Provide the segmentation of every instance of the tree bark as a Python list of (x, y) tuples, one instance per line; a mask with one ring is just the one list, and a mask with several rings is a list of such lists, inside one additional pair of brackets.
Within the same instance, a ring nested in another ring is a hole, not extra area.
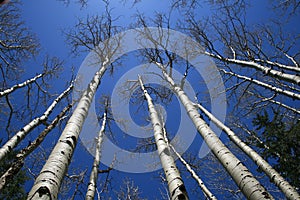
[(76, 146), (79, 135), (91, 104), (102, 77), (106, 70), (109, 60), (106, 58), (98, 72), (97, 71), (78, 103), (78, 104), (69, 120), (58, 141), (51, 153), (49, 157), (35, 181), (35, 182), (27, 198), (29, 200), (35, 200), (44, 199), (53, 200), (57, 199), (58, 194), (61, 183), (65, 174), (67, 170)]
[(276, 93), (279, 93), (284, 95), (288, 97), (291, 97), (292, 99), (296, 99), (300, 100), (300, 94), (295, 93), (290, 91), (279, 88), (274, 86), (252, 78), (246, 77), (248, 76), (244, 76), (231, 72), (229, 72), (223, 69), (221, 69), (219, 70), (225, 74), (237, 77), (239, 79), (241, 79), (252, 83), (270, 90)]
[(199, 186), (203, 192), (207, 199), (212, 200), (217, 200), (217, 199), (205, 185), (203, 181), (202, 180), (191, 167), (184, 159), (176, 150), (173, 146), (174, 145), (169, 144), (169, 145), (172, 150), (176, 155), (182, 163), (190, 173), (192, 176), (197, 182)]
[(248, 67), (253, 68), (264, 73), (265, 74), (276, 78), (300, 85), (300, 77), (296, 75), (286, 73), (275, 70), (269, 67), (264, 66), (257, 63), (253, 61), (248, 61), (235, 59), (227, 58), (223, 57), (219, 55), (207, 52), (204, 52), (204, 54), (217, 59), (221, 61), (233, 64), (236, 64)]
[(163, 128), (161, 124), (159, 116), (155, 108), (151, 97), (148, 93), (143, 84), (141, 77), (139, 77), (139, 80), (140, 86), (143, 91), (145, 97), (147, 101), (152, 125), (153, 127), (154, 135), (158, 151), (162, 166), (164, 170), (168, 185), (170, 196), (172, 200), (187, 200), (188, 198), (184, 184), (181, 178), (178, 170), (176, 166), (173, 158), (171, 155), (170, 150), (168, 146), (165, 141), (165, 139), (163, 133)]
[(9, 88), (4, 90), (5, 91), (0, 92), (0, 97), (2, 97), (11, 93), (17, 89), (20, 88), (24, 87), (34, 82), (38, 79), (42, 77), (43, 76), (45, 75), (43, 74), (38, 74), (38, 75), (21, 83), (15, 85)]
[(20, 170), (23, 167), (25, 158), (41, 144), (50, 131), (54, 129), (58, 123), (72, 106), (73, 105), (68, 105), (68, 106), (64, 108), (62, 112), (48, 125), (34, 141), (30, 143), (30, 145), (23, 149), (16, 155), (16, 159), (9, 169), (1, 176), (0, 181), (0, 191), (6, 185), (9, 180), (13, 178), (13, 176), (17, 174)]
[(162, 64), (155, 62), (155, 63), (162, 71), (163, 75), (165, 79), (171, 86), (185, 108), (189, 116), (200, 134), (208, 146), (233, 179), (247, 199), (274, 199), (259, 182), (255, 178), (250, 172), (242, 163), (222, 142), (216, 134), (215, 134), (201, 117), (197, 110), (192, 102), (181, 88), (175, 84), (173, 80), (167, 73)]
[(232, 141), (245, 153), (257, 164), (261, 170), (263, 170), (270, 179), (270, 181), (274, 182), (276, 186), (278, 186), (285, 195), (287, 199), (300, 199), (300, 197), (296, 190), (275, 170), (274, 170), (270, 164), (266, 161), (257, 153), (250, 147), (241, 140), (231, 129), (226, 126), (208, 111), (201, 105), (200, 104), (196, 104), (197, 107), (215, 124), (227, 134), (231, 141)]
[(98, 170), (100, 162), (101, 154), (101, 148), (103, 141), (103, 135), (105, 130), (106, 122), (106, 114), (107, 116), (106, 110), (103, 115), (103, 119), (101, 128), (98, 135), (97, 140), (95, 156), (92, 169), (90, 176), (90, 181), (89, 179), (88, 187), (85, 199), (88, 200), (94, 200), (95, 193), (97, 182), (98, 174)]
[(57, 104), (70, 92), (73, 87), (73, 84), (71, 84), (67, 89), (58, 96), (41, 116), (34, 119), (29, 123), (26, 125), (11, 138), (4, 144), (0, 150), (0, 161), (20, 143), (20, 141), (22, 141), (28, 133), (43, 122), (45, 122), (48, 118)]

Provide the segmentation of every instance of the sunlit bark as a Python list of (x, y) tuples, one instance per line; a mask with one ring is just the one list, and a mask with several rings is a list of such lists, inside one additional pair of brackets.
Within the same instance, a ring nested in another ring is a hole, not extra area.
[(225, 74), (236, 77), (239, 79), (241, 79), (252, 83), (262, 87), (270, 90), (276, 93), (282, 94), (288, 97), (292, 97), (291, 98), (300, 100), (300, 94), (295, 93), (290, 91), (279, 88), (269, 84), (263, 82), (252, 78), (246, 77), (248, 76), (243, 76), (236, 73), (227, 71), (223, 69), (218, 69)]
[(184, 159), (176, 150), (173, 146), (174, 145), (169, 144), (169, 145), (172, 150), (183, 164), (192, 176), (197, 182), (199, 186), (203, 192), (207, 199), (212, 200), (217, 200), (217, 199), (212, 193), (206, 186), (202, 180), (191, 167)]
[(24, 87), (34, 82), (38, 79), (42, 77), (45, 74), (38, 74), (38, 75), (30, 79), (25, 81), (22, 83), (17, 84), (9, 88), (4, 90), (5, 91), (0, 92), (0, 97), (7, 95), (11, 93), (17, 89), (20, 88)]
[(61, 183), (66, 172), (75, 149), (79, 135), (91, 104), (102, 77), (106, 70), (109, 61), (107, 57), (101, 67), (96, 73), (85, 91), (79, 101), (77, 106), (74, 111), (55, 146), (37, 178), (30, 192), (29, 191), (28, 199), (36, 200), (41, 198), (46, 199), (52, 200), (57, 199), (57, 197)]
[(50, 131), (54, 129), (59, 122), (65, 115), (70, 109), (73, 105), (68, 105), (68, 106), (64, 108), (60, 114), (44, 129), (34, 141), (30, 143), (30, 145), (23, 149), (16, 155), (16, 159), (9, 169), (1, 176), (0, 181), (0, 190), (6, 185), (9, 180), (13, 178), (13, 176), (17, 174), (20, 170), (24, 164), (24, 162), (25, 158), (41, 144)]
[(166, 144), (163, 132), (163, 128), (161, 122), (160, 123), (160, 118), (155, 108), (151, 97), (148, 93), (143, 84), (141, 77), (139, 77), (139, 80), (140, 86), (147, 101), (148, 105), (148, 109), (150, 114), (151, 122), (153, 127), (154, 135), (158, 151), (162, 166), (163, 167), (168, 184), (169, 189), (169, 193), (171, 197), (172, 200), (181, 200), (188, 199), (188, 196), (183, 182), (181, 178), (178, 170), (176, 166), (173, 158), (171, 155), (170, 150), (167, 144)]
[(60, 101), (72, 90), (73, 86), (73, 84), (69, 84), (71, 85), (63, 92), (58, 96), (41, 116), (34, 119), (29, 123), (26, 125), (11, 138), (4, 144), (0, 150), (0, 161), (13, 149), (22, 141), (29, 132), (42, 123), (46, 121), (53, 110)]
[(257, 164), (257, 166), (267, 174), (271, 181), (275, 183), (275, 185), (279, 187), (288, 199), (300, 199), (300, 197), (296, 190), (275, 170), (274, 170), (270, 164), (266, 161), (257, 153), (249, 146), (245, 143), (229, 128), (220, 121), (201, 105), (199, 104), (194, 105), (196, 106), (215, 124), (227, 134), (231, 141), (232, 141), (245, 153)]
[(271, 67), (267, 67), (258, 63), (251, 61), (235, 59), (236, 58), (229, 58), (223, 57), (219, 55), (212, 53), (208, 52), (204, 52), (204, 54), (217, 59), (224, 62), (244, 66), (250, 67), (262, 72), (267, 75), (286, 81), (300, 85), (300, 76), (296, 75), (298, 74), (294, 74), (284, 73), (284, 72), (273, 69)]
[(101, 148), (103, 141), (103, 137), (105, 129), (106, 123), (106, 117), (107, 113), (105, 112), (104, 111), (102, 125), (97, 138), (96, 149), (95, 156), (92, 169), (90, 176), (90, 179), (88, 185), (86, 196), (86, 200), (93, 200), (95, 195), (96, 185), (97, 187), (98, 170), (100, 162), (101, 154)]
[(171, 86), (185, 108), (189, 116), (200, 134), (208, 146), (233, 179), (241, 190), (244, 195), (249, 199), (273, 199), (273, 198), (242, 163), (237, 157), (233, 155), (231, 151), (227, 148), (201, 117), (197, 110), (192, 102), (185, 93), (180, 87), (176, 85), (172, 78), (168, 75), (163, 65), (157, 62), (154, 63), (162, 70), (163, 76), (165, 79)]

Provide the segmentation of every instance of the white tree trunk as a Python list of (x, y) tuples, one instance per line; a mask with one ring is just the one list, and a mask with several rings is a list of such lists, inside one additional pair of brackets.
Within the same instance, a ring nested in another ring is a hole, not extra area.
[(290, 91), (279, 88), (274, 86), (252, 78), (246, 77), (248, 76), (244, 76), (231, 72), (229, 72), (223, 69), (218, 69), (221, 71), (225, 74), (226, 74), (237, 77), (238, 79), (242, 79), (249, 82), (253, 83), (259, 86), (263, 87), (272, 91), (276, 93), (279, 93), (291, 98), (300, 100), (300, 94), (295, 93)]
[(161, 122), (163, 126), (163, 131), (164, 139), (166, 143), (172, 150), (182, 163), (190, 173), (192, 176), (197, 182), (199, 186), (203, 192), (207, 199), (212, 200), (217, 200), (217, 199), (210, 191), (205, 185), (201, 178), (200, 178), (192, 168), (184, 159), (177, 151), (172, 144), (170, 144), (168, 139), (167, 137), (167, 133), (165, 128), (165, 124), (163, 123), (163, 119), (161, 119)]
[(4, 90), (5, 91), (0, 92), (0, 97), (7, 95), (11, 93), (17, 89), (20, 88), (24, 87), (28, 85), (33, 82), (34, 82), (38, 79), (42, 77), (45, 74), (39, 74), (34, 77), (25, 81), (22, 83), (17, 84), (9, 88)]
[(285, 195), (287, 199), (300, 199), (300, 197), (296, 190), (275, 170), (274, 170), (270, 164), (266, 161), (257, 153), (250, 147), (241, 140), (231, 129), (226, 126), (208, 111), (201, 105), (200, 104), (196, 104), (197, 107), (215, 124), (227, 134), (231, 141), (232, 141), (245, 153), (264, 171), (267, 174), (271, 181), (275, 183), (275, 185), (279, 187)]
[(67, 170), (77, 143), (77, 140), (81, 131), (84, 122), (93, 99), (96, 91), (100, 83), (101, 79), (106, 69), (109, 61), (107, 57), (100, 69), (95, 75), (80, 99), (77, 106), (74, 111), (72, 115), (68, 121), (57, 143), (51, 153), (49, 157), (35, 181), (35, 182), (29, 194), (27, 199), (37, 200), (41, 199), (56, 200), (62, 180)]
[(197, 182), (199, 186), (203, 192), (207, 199), (212, 200), (217, 200), (217, 199), (205, 185), (203, 181), (202, 180), (191, 167), (184, 159), (176, 150), (173, 146), (174, 145), (169, 144), (170, 147), (179, 159), (185, 166), (192, 176)]
[(262, 72), (267, 75), (275, 77), (279, 79), (283, 80), (300, 85), (300, 77), (297, 75), (290, 74), (275, 70), (269, 67), (264, 66), (252, 61), (249, 61), (234, 59), (222, 57), (219, 55), (207, 52), (204, 52), (204, 54), (217, 59), (221, 61), (228, 62), (228, 63), (241, 65), (256, 69)]
[(187, 200), (188, 198), (184, 184), (180, 176), (180, 174), (176, 166), (173, 158), (171, 155), (170, 150), (164, 139), (163, 128), (160, 121), (160, 118), (155, 108), (151, 98), (144, 86), (141, 77), (139, 77), (139, 82), (142, 89), (145, 97), (147, 101), (152, 125), (153, 126), (154, 134), (155, 139), (158, 151), (162, 166), (163, 167), (168, 184), (169, 192), (172, 200)]
[(162, 70), (163, 75), (165, 79), (171, 86), (185, 108), (189, 116), (200, 134), (208, 146), (233, 179), (246, 197), (248, 199), (273, 199), (273, 198), (242, 163), (222, 142), (216, 134), (215, 134), (201, 117), (197, 110), (192, 102), (181, 88), (175, 84), (173, 80), (167, 73), (162, 64), (156, 62), (155, 64)]
[(90, 181), (89, 179), (88, 187), (85, 199), (88, 200), (94, 200), (95, 192), (97, 183), (98, 175), (98, 170), (100, 162), (101, 154), (101, 148), (103, 141), (103, 135), (105, 130), (106, 122), (106, 112), (104, 112), (103, 117), (102, 125), (98, 135), (97, 140), (95, 156), (92, 169), (90, 176)]
[(55, 107), (58, 103), (60, 101), (70, 92), (73, 87), (73, 84), (69, 84), (71, 85), (63, 92), (58, 96), (41, 116), (34, 119), (32, 121), (26, 125), (11, 138), (1, 147), (0, 152), (0, 161), (13, 149), (18, 145), (20, 141), (22, 141), (29, 132), (33, 129), (39, 125), (43, 122), (47, 120), (49, 116), (52, 112)]
[(13, 178), (13, 176), (19, 172), (22, 167), (24, 163), (25, 158), (41, 144), (50, 131), (54, 129), (60, 120), (64, 117), (67, 112), (72, 106), (73, 105), (68, 105), (68, 106), (64, 108), (58, 116), (48, 125), (34, 141), (30, 143), (30, 145), (23, 149), (16, 155), (16, 159), (9, 169), (1, 176), (0, 181), (0, 191), (6, 184), (9, 179)]

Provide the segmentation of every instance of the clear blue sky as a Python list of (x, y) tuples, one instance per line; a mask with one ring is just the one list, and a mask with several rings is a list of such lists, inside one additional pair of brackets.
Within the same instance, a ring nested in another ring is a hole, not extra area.
[[(39, 62), (40, 64), (45, 53), (52, 56), (56, 56), (64, 60), (66, 71), (62, 72), (62, 79), (69, 79), (69, 70), (72, 65), (78, 70), (86, 55), (81, 55), (77, 57), (70, 56), (70, 50), (65, 41), (65, 37), (62, 32), (72, 28), (75, 23), (77, 18), (84, 18), (88, 15), (101, 14), (104, 10), (103, 4), (99, 3), (99, 0), (89, 0), (87, 8), (81, 8), (80, 5), (72, 3), (67, 7), (61, 2), (53, 0), (24, 0), (21, 8), (25, 22), (37, 36), (41, 44), (42, 55), (38, 57), (36, 61), (31, 61), (26, 64), (26, 70), (25, 77), (30, 77), (40, 70)], [(167, 1), (149, 0), (144, 1), (132, 9), (129, 5), (125, 6), (117, 0), (113, 0), (109, 2), (113, 9), (112, 12), (113, 16), (121, 16), (117, 23), (124, 28), (128, 26), (133, 20), (132, 15), (137, 9), (148, 16), (151, 16), (155, 11), (166, 11), (169, 5)], [(140, 188), (142, 195), (149, 198), (159, 198), (160, 194), (155, 190), (159, 187), (162, 191), (164, 189), (156, 172), (142, 174), (126, 173), (116, 171), (111, 173), (113, 180), (113, 189), (118, 190), (120, 186), (120, 182), (119, 178), (123, 178), (128, 177), (134, 180), (135, 184)], [(254, 8), (249, 9), (249, 20), (254, 24), (257, 22), (267, 22), (269, 16), (273, 14), (263, 12), (269, 8), (267, 1), (252, 1)], [(92, 156), (88, 154), (83, 147), (79, 144), (74, 155), (74, 161), (70, 167), (86, 168), (90, 169), (92, 165)], [(99, 88), (104, 94), (109, 92), (113, 86), (123, 73), (130, 69), (135, 64), (139, 64), (134, 61), (129, 61), (127, 64), (132, 66), (127, 66), (118, 71), (113, 77), (105, 76), (103, 83)], [(175, 116), (179, 113), (173, 112), (168, 119), (171, 123), (170, 129), (178, 127), (172, 123), (180, 121)], [(197, 143), (202, 140), (197, 136), (190, 150), (196, 153), (199, 149)], [(62, 91), (65, 85), (59, 82), (52, 83), (57, 87), (53, 90), (57, 92)], [(206, 6), (199, 9), (200, 15), (209, 15), (210, 11)], [(187, 187), (193, 188), (196, 184), (190, 180)], [(196, 195), (189, 193), (191, 199), (196, 199)], [(168, 108), (171, 113), (173, 106), (178, 106), (176, 103)], [(53, 139), (49, 139), (45, 144), (53, 142)], [(100, 175), (100, 179), (103, 181), (105, 175)], [(120, 131), (117, 127), (113, 127), (115, 131)], [(174, 17), (180, 18), (175, 12)], [(125, 135), (118, 135), (119, 139)], [(98, 97), (103, 93), (97, 93)], [(81, 190), (85, 193), (85, 187)], [(106, 166), (101, 166), (103, 170)], [(127, 136), (126, 141), (130, 139)], [(56, 132), (56, 137), (59, 135)], [(105, 83), (112, 83), (109, 85)]]

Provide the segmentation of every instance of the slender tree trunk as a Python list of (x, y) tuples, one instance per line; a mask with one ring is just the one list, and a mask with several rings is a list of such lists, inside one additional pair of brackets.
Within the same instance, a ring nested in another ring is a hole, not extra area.
[(26, 125), (11, 138), (4, 144), (0, 150), (0, 161), (20, 143), (20, 141), (22, 141), (29, 132), (39, 125), (47, 120), (49, 116), (52, 112), (55, 107), (69, 92), (73, 88), (73, 84), (71, 84), (68, 88), (55, 99), (45, 112), (41, 116), (34, 119), (29, 123)]
[(290, 91), (279, 88), (269, 84), (267, 84), (261, 81), (256, 80), (252, 78), (246, 77), (248, 76), (244, 76), (231, 72), (229, 72), (223, 69), (220, 69), (220, 71), (221, 71), (225, 74), (237, 77), (239, 79), (241, 79), (255, 84), (259, 86), (263, 87), (272, 91), (276, 93), (279, 93), (291, 98), (300, 100), (300, 94), (295, 93)]
[(166, 72), (162, 64), (155, 62), (155, 63), (162, 71), (163, 75), (165, 79), (171, 86), (185, 108), (189, 116), (200, 134), (211, 150), (220, 162), (228, 172), (247, 199), (274, 199), (259, 182), (255, 178), (250, 172), (242, 163), (222, 142), (216, 134), (215, 134), (201, 117), (197, 110), (192, 102), (181, 88), (175, 84), (173, 80)]
[(221, 61), (233, 64), (236, 64), (248, 67), (253, 68), (264, 73), (265, 74), (283, 80), (300, 85), (300, 77), (297, 75), (290, 74), (275, 70), (269, 67), (264, 66), (252, 61), (248, 61), (228, 58), (223, 57), (219, 55), (207, 52), (204, 52), (204, 54), (217, 59)]
[(196, 104), (197, 107), (215, 124), (227, 134), (231, 141), (232, 141), (245, 153), (259, 166), (261, 170), (262, 170), (267, 174), (271, 181), (275, 183), (275, 185), (279, 187), (285, 195), (287, 199), (300, 199), (300, 197), (296, 190), (275, 170), (274, 170), (270, 164), (266, 161), (257, 153), (250, 147), (241, 140), (231, 129), (226, 126), (208, 111), (201, 105), (200, 104)]
[(152, 125), (153, 126), (154, 134), (155, 139), (158, 151), (162, 166), (163, 167), (168, 184), (169, 190), (170, 195), (172, 200), (187, 200), (188, 198), (184, 184), (180, 176), (179, 172), (171, 155), (170, 150), (168, 146), (165, 141), (163, 133), (163, 128), (161, 124), (159, 116), (155, 108), (151, 98), (144, 86), (141, 77), (139, 77), (139, 80), (140, 86), (143, 91), (145, 97), (147, 101)]
[(3, 90), (5, 91), (0, 92), (0, 97), (7, 95), (11, 93), (17, 89), (20, 88), (24, 87), (30, 84), (45, 75), (44, 74), (44, 73), (40, 74), (39, 74), (32, 78), (23, 82), (24, 83), (17, 84), (13, 86), (10, 88)]
[(162, 118), (161, 120), (162, 125), (163, 123), (163, 131), (164, 139), (166, 143), (172, 150), (182, 163), (190, 173), (192, 176), (197, 182), (199, 186), (203, 192), (206, 198), (210, 200), (217, 200), (217, 199), (210, 191), (205, 185), (203, 181), (201, 179), (192, 168), (184, 159), (177, 151), (172, 144), (170, 144), (168, 139), (167, 134), (165, 127), (165, 123), (164, 125)]
[(67, 170), (76, 146), (79, 135), (96, 91), (100, 83), (102, 77), (107, 68), (106, 64), (107, 65), (109, 61), (107, 57), (100, 69), (95, 75), (80, 99), (77, 106), (74, 111), (60, 137), (57, 143), (51, 153), (49, 157), (35, 181), (35, 182), (29, 194), (27, 199), (37, 200), (40, 199), (44, 199), (53, 200), (57, 199), (58, 194), (61, 183), (65, 174)]
[(176, 150), (173, 146), (174, 145), (169, 144), (169, 145), (172, 150), (176, 155), (182, 163), (190, 173), (192, 176), (197, 182), (199, 186), (203, 192), (207, 199), (212, 200), (217, 200), (217, 199), (205, 185), (203, 181), (202, 180), (191, 167), (184, 159)]
[(54, 129), (60, 120), (64, 117), (67, 112), (72, 106), (73, 105), (68, 105), (68, 106), (64, 108), (62, 112), (58, 115), (56, 117), (42, 132), (34, 141), (30, 143), (30, 145), (23, 149), (16, 155), (16, 159), (9, 169), (1, 176), (0, 181), (0, 191), (6, 185), (9, 180), (13, 178), (13, 176), (17, 174), (23, 166), (25, 158), (41, 144), (50, 131)]
[(103, 119), (101, 128), (98, 135), (97, 140), (95, 156), (92, 169), (90, 176), (90, 181), (89, 179), (88, 187), (86, 195), (86, 200), (94, 200), (95, 193), (97, 182), (98, 174), (98, 170), (100, 162), (101, 154), (101, 148), (103, 141), (103, 135), (105, 130), (106, 122), (106, 114), (107, 116), (106, 110), (103, 115)]

